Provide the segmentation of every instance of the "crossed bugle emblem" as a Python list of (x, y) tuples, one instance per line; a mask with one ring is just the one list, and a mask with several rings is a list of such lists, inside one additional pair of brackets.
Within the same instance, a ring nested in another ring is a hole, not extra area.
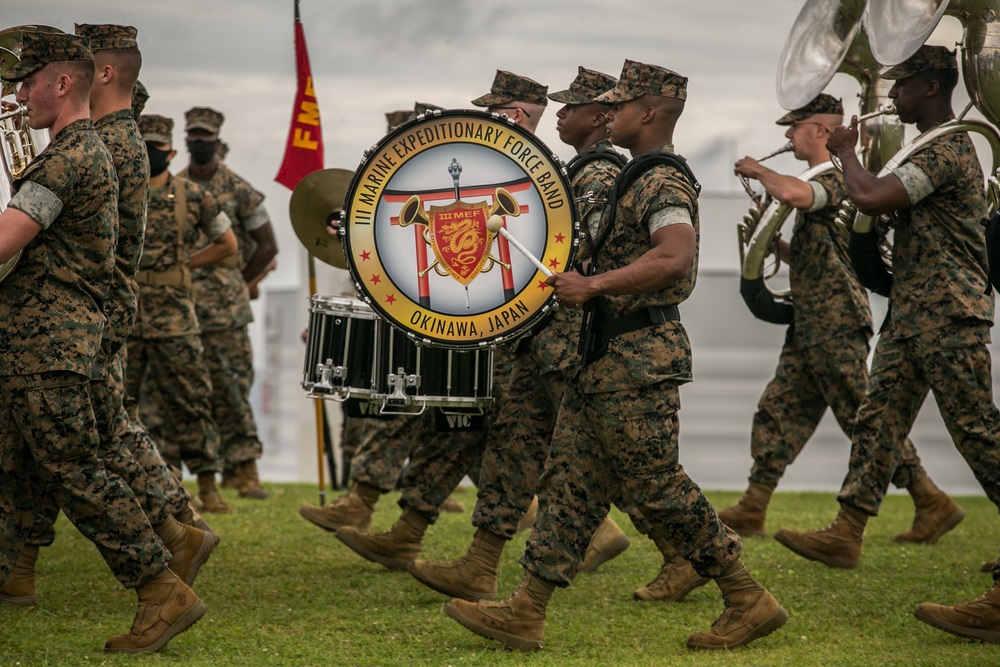
[(435, 262), (419, 273), (421, 279), (432, 269), (440, 276), (449, 276), (466, 287), (481, 273), (488, 272), (497, 264), (509, 270), (511, 266), (492, 255), (493, 243), (497, 233), (488, 230), (489, 220), (495, 216), (520, 216), (520, 206), (511, 193), (501, 187), (496, 188), (492, 205), (485, 202), (471, 203), (461, 201), (459, 182), (462, 167), (455, 158), (447, 168), (453, 179), (456, 200), (451, 204), (444, 206), (432, 205), (426, 212), (419, 195), (413, 195), (405, 201), (399, 215), (399, 225), (421, 224), (425, 226), (423, 234), (424, 241), (432, 248), (435, 258)]

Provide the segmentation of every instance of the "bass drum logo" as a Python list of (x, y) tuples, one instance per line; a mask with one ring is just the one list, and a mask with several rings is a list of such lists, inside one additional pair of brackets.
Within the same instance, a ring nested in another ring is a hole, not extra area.
[(556, 304), (542, 272), (492, 227), (501, 226), (553, 273), (562, 272), (572, 263), (578, 242), (576, 209), (562, 162), (532, 134), (503, 118), (478, 111), (435, 111), (396, 128), (367, 153), (348, 188), (343, 229), (345, 256), (360, 295), (375, 311), (422, 343), (461, 350), (503, 344), (526, 332)]

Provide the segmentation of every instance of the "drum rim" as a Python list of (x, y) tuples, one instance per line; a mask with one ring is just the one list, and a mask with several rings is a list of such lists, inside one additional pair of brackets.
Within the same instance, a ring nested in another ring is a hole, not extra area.
[[(569, 204), (568, 208), (572, 233), (572, 238), (564, 267), (571, 266), (578, 249), (580, 223), (578, 210), (573, 200), (573, 193), (564, 162), (535, 134), (515, 124), (504, 115), (471, 109), (452, 109), (431, 111), (411, 119), (391, 130), (367, 151), (350, 181), (345, 195), (340, 237), (350, 273), (361, 301), (372, 308), (377, 315), (421, 345), (460, 350), (471, 350), (507, 344), (527, 334), (559, 305), (554, 293), (550, 293), (533, 313), (525, 316), (517, 328), (494, 336), (485, 336), (472, 340), (458, 340), (434, 337), (408, 327), (396, 319), (388, 309), (379, 304), (358, 274), (358, 268), (352, 252), (350, 227), (355, 207), (355, 192), (364, 181), (370, 161), (395, 140), (411, 131), (415, 126), (443, 118), (472, 118), (498, 123), (531, 145), (551, 163)], [(533, 283), (529, 280), (514, 296), (524, 293)], [(524, 170), (526, 176), (531, 178), (531, 174)], [(427, 308), (429, 313), (440, 314)]]

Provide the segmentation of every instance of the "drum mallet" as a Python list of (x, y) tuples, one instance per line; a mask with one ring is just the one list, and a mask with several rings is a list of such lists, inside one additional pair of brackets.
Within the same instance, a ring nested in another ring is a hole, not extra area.
[(501, 235), (523, 255), (540, 271), (547, 277), (553, 276), (553, 272), (547, 267), (513, 236), (503, 225), (503, 217), (493, 214), (487, 221), (487, 230), (494, 235), (498, 233)]

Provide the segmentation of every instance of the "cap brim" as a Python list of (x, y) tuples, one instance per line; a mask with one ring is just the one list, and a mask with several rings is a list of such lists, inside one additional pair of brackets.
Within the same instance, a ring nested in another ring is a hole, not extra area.
[(473, 100), (471, 103), (476, 106), (483, 107), (487, 107), (494, 106), (511, 102), (514, 98), (493, 93), (489, 93)]
[(144, 142), (159, 143), (164, 143), (172, 145), (172, 137), (155, 132), (148, 132), (141, 135)]
[(217, 134), (219, 130), (214, 126), (205, 122), (196, 121), (187, 125), (184, 132), (188, 132), (192, 130), (199, 129), (205, 130), (209, 132)]
[(0, 76), (4, 81), (13, 82), (17, 82), (22, 80), (45, 65), (41, 63), (21, 60)]
[(552, 93), (547, 96), (552, 101), (565, 104), (579, 105), (592, 103), (595, 100), (582, 94), (573, 92), (568, 90)]
[(909, 72), (902, 64), (890, 67), (880, 72), (879, 77), (880, 79), (895, 80), (906, 78), (917, 72), (910, 72)]

